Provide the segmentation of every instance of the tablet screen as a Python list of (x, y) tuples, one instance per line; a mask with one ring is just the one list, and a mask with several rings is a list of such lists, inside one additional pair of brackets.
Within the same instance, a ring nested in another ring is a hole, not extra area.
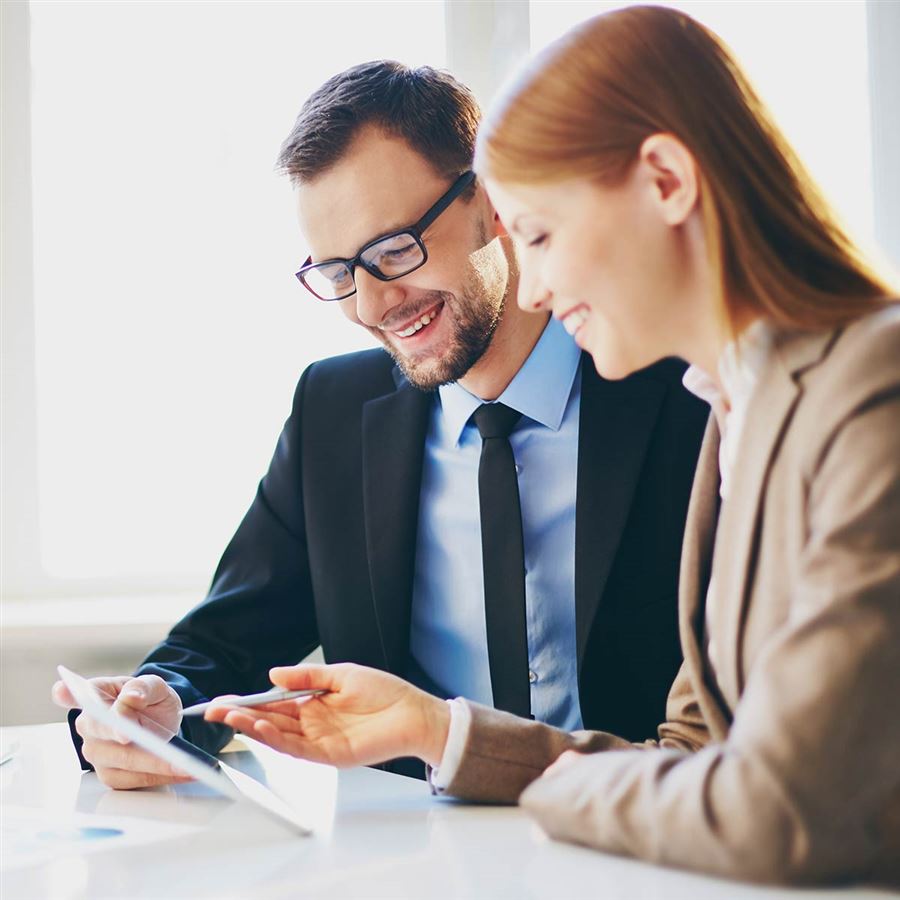
[(87, 679), (62, 666), (57, 666), (60, 677), (82, 709), (91, 716), (157, 757), (219, 793), (235, 801), (249, 804), (297, 834), (306, 835), (311, 833), (309, 828), (300, 821), (296, 812), (267, 787), (244, 773), (221, 762), (218, 769), (214, 769), (135, 722), (115, 711), (109, 699), (101, 694)]

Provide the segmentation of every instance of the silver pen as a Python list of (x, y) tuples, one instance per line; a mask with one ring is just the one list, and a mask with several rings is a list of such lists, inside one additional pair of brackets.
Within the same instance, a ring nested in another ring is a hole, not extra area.
[(18, 742), (12, 742), (9, 746), (5, 747), (0, 755), (0, 766), (12, 760), (18, 751), (19, 750), (19, 746)]
[(182, 710), (182, 715), (202, 715), (208, 709), (218, 707), (250, 707), (302, 697), (313, 697), (328, 693), (330, 691), (320, 689), (286, 690), (278, 688), (265, 692), (229, 698), (220, 698), (191, 706)]

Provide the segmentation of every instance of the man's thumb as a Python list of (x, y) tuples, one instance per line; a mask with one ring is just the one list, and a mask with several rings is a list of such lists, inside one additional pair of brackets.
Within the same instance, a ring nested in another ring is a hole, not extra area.
[(138, 678), (134, 678), (124, 684), (117, 698), (120, 703), (135, 709), (144, 709), (148, 704), (149, 699), (147, 688)]

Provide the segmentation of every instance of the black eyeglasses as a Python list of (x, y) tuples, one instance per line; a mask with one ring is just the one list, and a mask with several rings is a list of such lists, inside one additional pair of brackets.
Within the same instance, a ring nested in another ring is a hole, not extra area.
[(342, 300), (356, 293), (354, 271), (358, 265), (374, 277), (382, 281), (390, 281), (407, 275), (424, 265), (429, 256), (421, 235), (475, 179), (475, 172), (467, 171), (458, 177), (449, 188), (424, 215), (417, 223), (373, 240), (364, 246), (353, 259), (336, 258), (313, 264), (310, 256), (295, 276), (318, 299), (326, 301)]

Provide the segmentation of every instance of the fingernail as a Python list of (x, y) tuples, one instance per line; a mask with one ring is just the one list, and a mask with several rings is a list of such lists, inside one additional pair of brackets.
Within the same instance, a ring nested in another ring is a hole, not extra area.
[(134, 689), (130, 689), (123, 692), (123, 696), (128, 697), (134, 699), (143, 699), (144, 696), (142, 692)]

